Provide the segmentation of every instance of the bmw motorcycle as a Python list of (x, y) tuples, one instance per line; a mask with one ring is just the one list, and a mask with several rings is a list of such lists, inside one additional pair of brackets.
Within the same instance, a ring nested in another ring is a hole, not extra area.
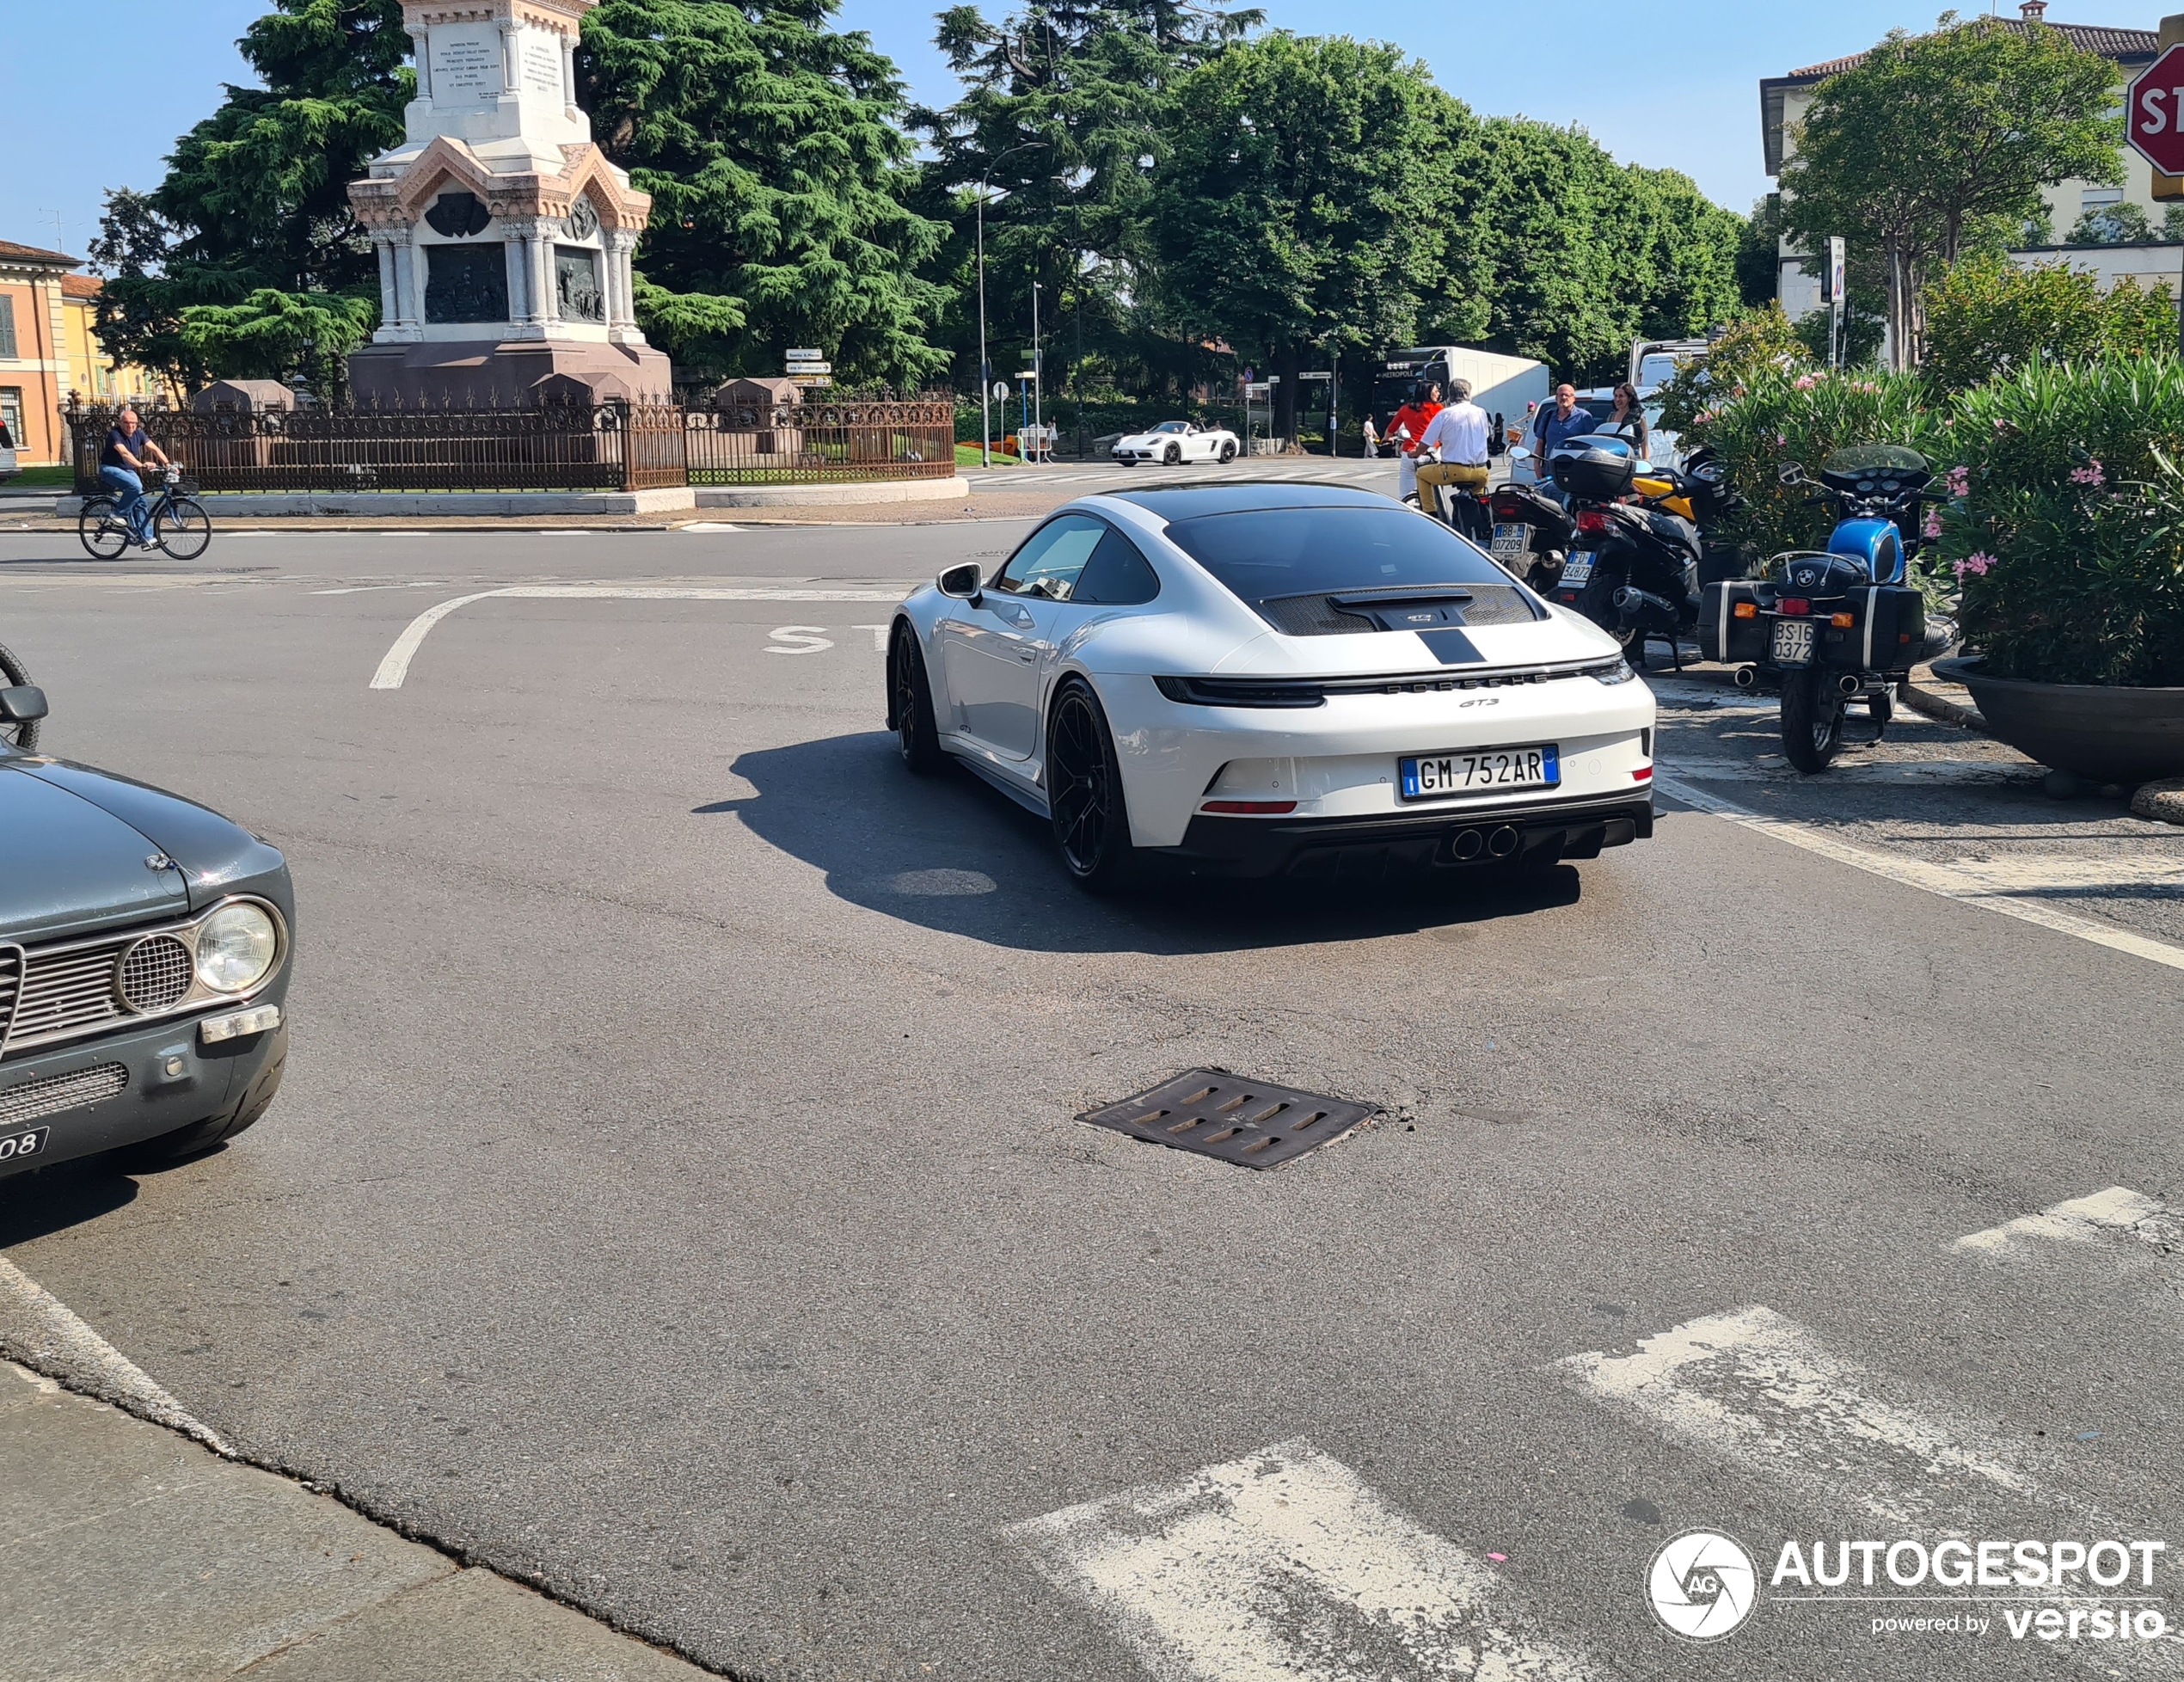
[(1765, 674), (1778, 682), (1784, 755), (1801, 773), (1815, 774), (1827, 768), (1844, 743), (1847, 709), (1858, 703), (1879, 742), (1893, 716), (1894, 691), (1915, 665), (1944, 653), (1955, 641), (1955, 627), (1944, 618), (1927, 619), (1923, 592), (1909, 580), (1908, 564), (1923, 543), (1920, 506), (1948, 499), (1927, 491), (1933, 472), (1923, 456), (1902, 445), (1871, 445), (1840, 449), (1821, 464), (1817, 482), (1794, 462), (1778, 476), (1784, 487), (1817, 487), (1810, 503), (1833, 506), (1837, 523), (1825, 551), (1794, 551), (1776, 558), (1774, 577), (1727, 580), (1708, 586), (1702, 609), (1701, 643), (1708, 657), (1736, 666), (1739, 686), (1753, 688)]

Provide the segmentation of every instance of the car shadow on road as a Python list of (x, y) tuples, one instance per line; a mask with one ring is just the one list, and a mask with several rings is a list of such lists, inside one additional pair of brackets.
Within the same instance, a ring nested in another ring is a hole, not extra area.
[(914, 777), (900, 764), (891, 734), (871, 732), (743, 753), (732, 766), (758, 793), (696, 807), (694, 817), (739, 816), (758, 838), (825, 872), (829, 889), (848, 902), (930, 929), (1025, 950), (1214, 953), (1367, 938), (1488, 922), (1575, 903), (1582, 891), (1578, 870), (1569, 866), (1521, 884), (1494, 873), (1459, 871), (1378, 881), (1235, 882), (1162, 875), (1131, 893), (1100, 899), (1076, 887), (1058, 862), (1047, 825), (958, 766), (935, 778)]
[(0, 1181), (0, 1250), (107, 1216), (132, 1201), (138, 1194), (137, 1181), (118, 1171), (109, 1157), (84, 1157)]

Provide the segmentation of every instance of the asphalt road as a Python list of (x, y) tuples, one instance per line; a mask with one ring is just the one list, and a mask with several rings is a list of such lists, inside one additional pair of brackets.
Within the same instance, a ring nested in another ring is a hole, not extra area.
[[(880, 727), (884, 598), (954, 559), (1005, 553), (1023, 521), (909, 527), (534, 536), (228, 536), (198, 565), (91, 566), (54, 537), (0, 536), (0, 629), (52, 695), (47, 747), (213, 801), (287, 850), (302, 905), (289, 1083), (268, 1119), (226, 1151), (140, 1180), (86, 1163), (0, 1185), (3, 1253), (241, 1450), (729, 1673), (764, 1679), (1247, 1677), (1986, 1678), (2179, 1674), (2175, 1643), (2014, 1637), (2005, 1619), (2046, 1601), (1803, 1601), (1793, 1581), (1718, 1642), (1678, 1641), (1648, 1609), (1648, 1563), (1669, 1538), (1702, 1526), (1739, 1538), (1770, 1576), (1787, 1541), (2167, 1538), (2132, 1611), (2184, 1623), (2184, 1233), (2178, 1140), (2184, 836), (2098, 801), (2050, 806), (2006, 750), (1917, 721), (1814, 785), (1782, 772), (1765, 714), (1707, 674), (1664, 682), (1663, 765), (1707, 811), (1664, 797), (1659, 834), (1520, 895), (1493, 885), (1173, 893), (1115, 906), (1074, 893), (1032, 821), (969, 778), (909, 779)], [(1377, 1125), (1267, 1176), (1145, 1146), (1072, 1118), (1195, 1065), (1382, 1104)], [(440, 620), (393, 690), (367, 686), (415, 615), (481, 591), (580, 583), (808, 598), (489, 596)], [(2113, 1187), (2139, 1194), (1976, 1242), (1958, 1240)], [(1988, 1617), (1986, 1632), (1874, 1633), (1878, 1618)]]

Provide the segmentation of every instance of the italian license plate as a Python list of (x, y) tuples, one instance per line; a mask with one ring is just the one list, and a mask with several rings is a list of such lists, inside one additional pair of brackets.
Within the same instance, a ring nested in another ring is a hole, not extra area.
[(1498, 524), (1494, 526), (1490, 552), (1491, 557), (1498, 562), (1507, 563), (1519, 560), (1529, 549), (1531, 529), (1528, 524)]
[(1559, 746), (1544, 744), (1518, 747), (1485, 749), (1401, 758), (1398, 762), (1400, 796), (1406, 801), (1430, 800), (1468, 794), (1559, 787)]
[(1559, 587), (1579, 587), (1588, 582), (1595, 564), (1596, 556), (1591, 552), (1580, 551), (1570, 555), (1566, 561), (1558, 581)]
[(50, 1137), (51, 1127), (40, 1127), (20, 1133), (0, 1137), (0, 1163), (40, 1153)]
[(1774, 664), (1787, 666), (1803, 666), (1810, 664), (1813, 657), (1816, 633), (1816, 625), (1809, 620), (1783, 618), (1776, 620), (1773, 629), (1770, 654)]

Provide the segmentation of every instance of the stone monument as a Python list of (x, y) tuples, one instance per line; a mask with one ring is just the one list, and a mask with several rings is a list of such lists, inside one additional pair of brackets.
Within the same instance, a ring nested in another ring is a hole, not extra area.
[(670, 401), (672, 378), (668, 358), (647, 346), (634, 319), (630, 259), (652, 204), (592, 143), (588, 118), (575, 106), (574, 56), (580, 20), (599, 0), (403, 0), (403, 19), (414, 43), (419, 96), (407, 107), (405, 141), (371, 163), (367, 176), (349, 185), (350, 204), (377, 248), (383, 322), (370, 344), (347, 359), (352, 394), (361, 405), (530, 406), (552, 397)]

